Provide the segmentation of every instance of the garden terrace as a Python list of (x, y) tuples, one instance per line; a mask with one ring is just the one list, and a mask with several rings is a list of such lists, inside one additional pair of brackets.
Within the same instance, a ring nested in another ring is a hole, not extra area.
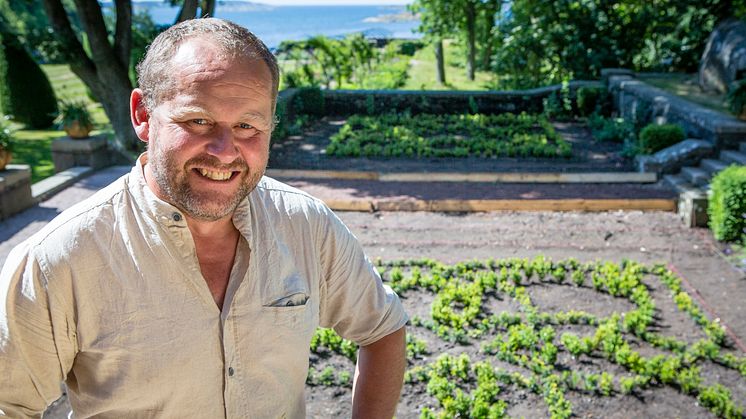
[[(718, 417), (743, 418), (742, 401), (746, 399), (746, 360), (718, 321), (709, 318), (682, 286), (680, 277), (662, 265), (647, 266), (633, 261), (581, 263), (573, 258), (555, 261), (539, 256), (532, 259), (477, 260), (449, 265), (428, 259), (377, 262), (384, 279), (400, 294), (411, 317), (408, 328), (407, 351), (408, 365), (398, 417), (547, 417), (558, 418), (595, 416), (654, 417), (704, 416), (709, 413)], [(308, 378), (312, 400), (328, 393), (326, 388), (342, 394), (348, 393), (355, 356), (354, 346), (327, 329), (319, 329), (312, 341), (311, 367)], [(564, 295), (562, 301), (544, 298), (547, 293)], [(349, 415), (348, 407), (338, 407), (334, 414)]]

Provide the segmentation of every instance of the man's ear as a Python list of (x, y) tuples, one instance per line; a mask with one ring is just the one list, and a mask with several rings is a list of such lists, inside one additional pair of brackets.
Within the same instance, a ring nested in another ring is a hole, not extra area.
[(149, 142), (149, 129), (150, 125), (149, 122), (150, 116), (146, 108), (144, 101), (143, 93), (141, 89), (137, 88), (132, 91), (130, 101), (130, 111), (132, 124), (137, 136), (142, 142)]

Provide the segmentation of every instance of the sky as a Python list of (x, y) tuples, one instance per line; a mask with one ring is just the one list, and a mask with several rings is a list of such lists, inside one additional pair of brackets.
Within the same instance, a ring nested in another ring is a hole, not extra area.
[(412, 0), (251, 0), (254, 2), (278, 6), (288, 5), (286, 6), (295, 5), (402, 5), (412, 3)]

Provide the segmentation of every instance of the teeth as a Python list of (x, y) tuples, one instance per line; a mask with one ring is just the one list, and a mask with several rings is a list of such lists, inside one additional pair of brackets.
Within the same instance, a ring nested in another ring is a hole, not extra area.
[(200, 173), (205, 177), (209, 178), (209, 179), (218, 181), (222, 181), (230, 179), (232, 172), (222, 172), (210, 171), (206, 169), (199, 169)]

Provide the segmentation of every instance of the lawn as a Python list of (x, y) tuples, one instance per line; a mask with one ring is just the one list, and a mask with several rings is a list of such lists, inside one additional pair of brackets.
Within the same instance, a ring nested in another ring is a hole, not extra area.
[(705, 92), (699, 87), (697, 80), (697, 74), (673, 74), (639, 74), (638, 78), (647, 83), (681, 97), (685, 99), (703, 106), (723, 113), (730, 114), (725, 94)]
[(410, 61), (410, 66), (406, 83), (401, 90), (486, 90), (491, 89), (495, 82), (495, 77), (491, 72), (476, 71), (474, 81), (468, 80), (463, 58), (458, 55), (455, 48), (450, 41), (444, 42), (446, 85), (439, 85), (436, 80), (436, 69), (434, 49), (433, 45), (429, 45), (417, 51)]
[[(27, 164), (31, 166), (32, 174), (32, 184), (55, 174), (51, 154), (51, 141), (66, 135), (63, 131), (55, 127), (40, 130), (36, 129), (27, 129), (22, 124), (12, 123), (10, 125), (15, 141), (12, 164)], [(67, 65), (55, 64), (41, 65), (51, 83), (58, 100), (75, 100), (87, 103), (96, 128), (91, 135), (113, 132), (101, 105), (88, 97), (84, 83), (71, 71)]]

